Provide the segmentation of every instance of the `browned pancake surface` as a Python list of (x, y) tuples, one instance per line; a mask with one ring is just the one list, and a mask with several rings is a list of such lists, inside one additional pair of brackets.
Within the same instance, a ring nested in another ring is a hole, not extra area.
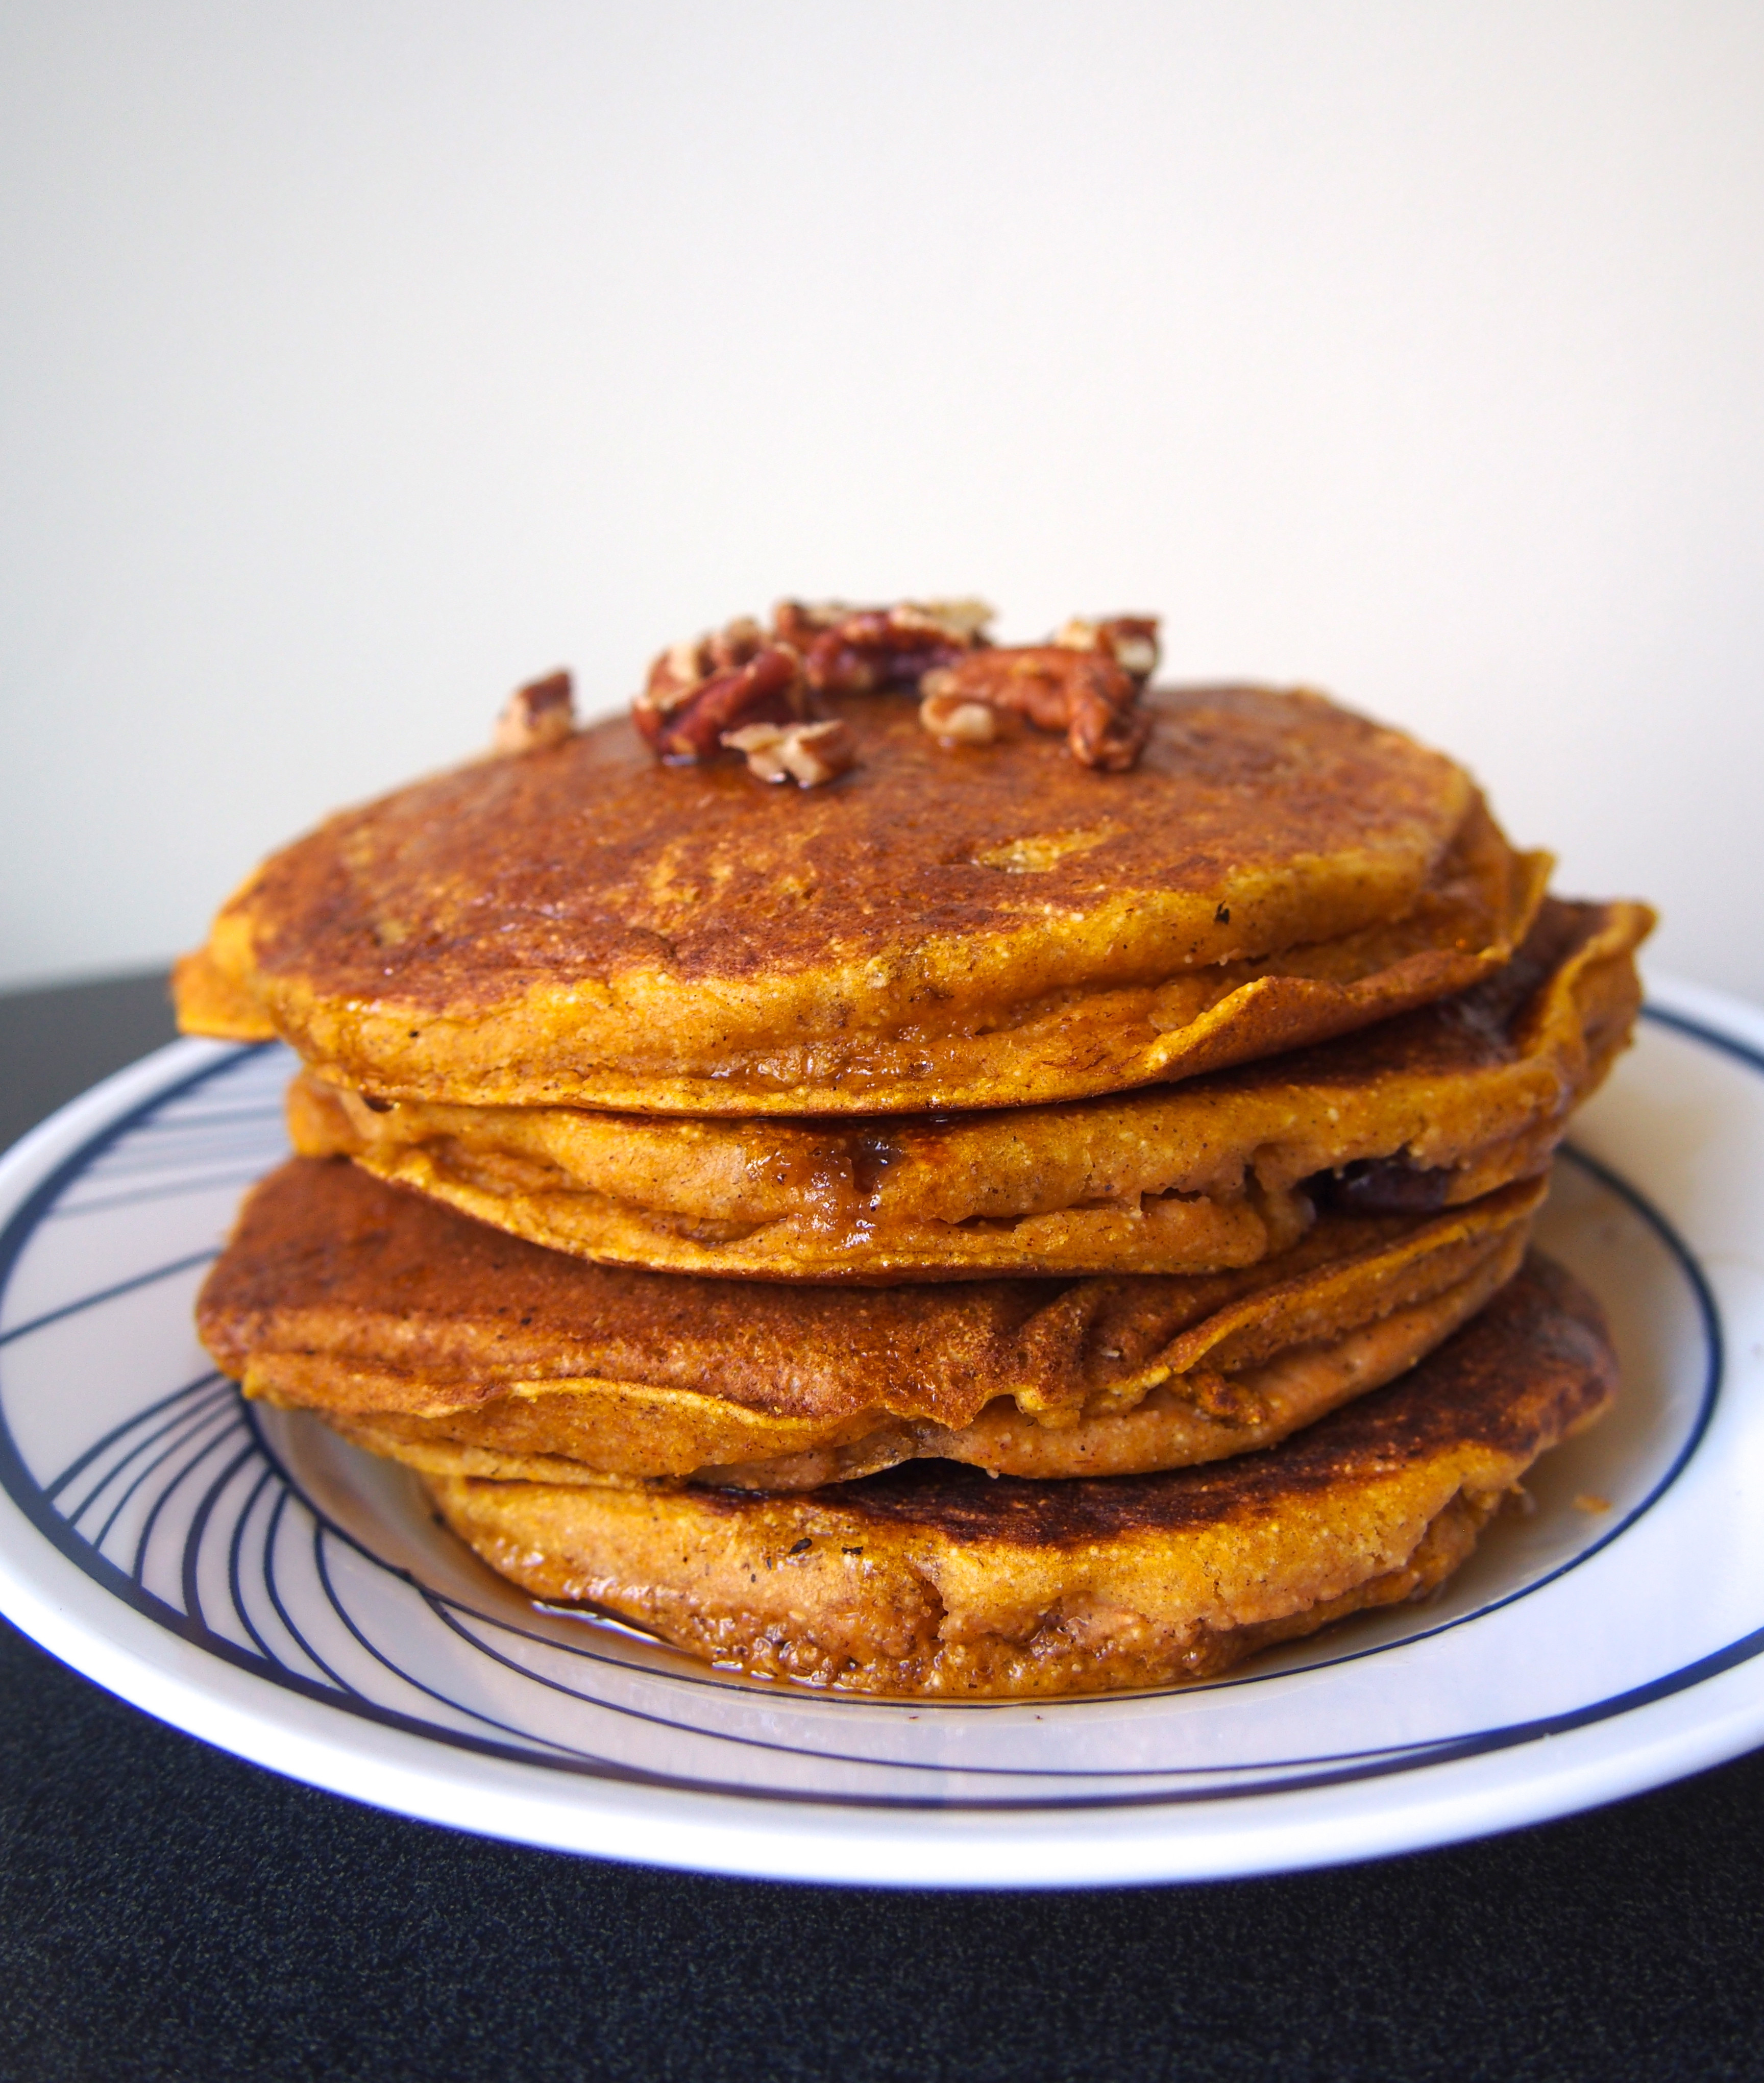
[(542, 1598), (586, 1602), (730, 1668), (855, 1690), (940, 1697), (1039, 1696), (1169, 1683), (1216, 1672), (1267, 1644), (1299, 1637), (1357, 1611), (1427, 1594), (1469, 1556), (1483, 1524), (1538, 1455), (1599, 1416), (1614, 1393), (1616, 1364), (1597, 1304), (1561, 1270), (1537, 1258), (1462, 1331), (1403, 1378), (1262, 1453), (1154, 1477), (1030, 1484), (926, 1462), (801, 1497), (756, 1497), (699, 1489), (661, 1493), (444, 1477), (429, 1486), (448, 1522), (494, 1567)]
[[(1615, 1367), (1601, 1311), (1584, 1289), (1553, 1261), (1534, 1253), (1524, 1274), (1405, 1382), (1360, 1400), (1271, 1448), (1196, 1468), (1154, 1475), (1044, 1483), (984, 1476), (958, 1466), (929, 1463), (895, 1469), (820, 1496), (843, 1510), (890, 1525), (925, 1530), (950, 1543), (986, 1542), (1039, 1549), (1085, 1545), (1142, 1532), (1165, 1534), (1262, 1517), (1300, 1498), (1314, 1497), (1455, 1452), (1528, 1464), (1543, 1448), (1599, 1411), (1615, 1389)], [(728, 1517), (747, 1509), (742, 1499), (710, 1490), (704, 1507)]]
[(336, 1082), (393, 1095), (490, 1104), (565, 1101), (683, 1113), (840, 1112), (1012, 1103), (1108, 1090), (1330, 1033), (1466, 985), (1510, 952), (1535, 906), (1541, 868), (1509, 853), (1461, 770), (1440, 756), (1309, 695), (1220, 687), (1153, 695), (1152, 742), (1137, 769), (1115, 775), (1080, 767), (1057, 742), (1029, 730), (984, 750), (945, 751), (918, 725), (912, 704), (882, 696), (850, 700), (862, 762), (835, 786), (770, 789), (739, 767), (658, 767), (624, 719), (594, 726), (550, 750), (464, 767), (342, 815), (271, 859), (222, 912), (206, 952), (180, 969), (185, 1024), (205, 1031), (282, 1034)]

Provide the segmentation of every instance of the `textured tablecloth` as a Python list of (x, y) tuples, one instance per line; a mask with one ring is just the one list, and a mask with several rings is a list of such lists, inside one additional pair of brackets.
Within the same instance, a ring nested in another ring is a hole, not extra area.
[[(0, 1628), (0, 2078), (1471, 2078), (1764, 2076), (1764, 1751), (1677, 1786), (1581, 1818), (1468, 1846), (1336, 1871), (1205, 1887), (1054, 1895), (914, 1895), (704, 1879), (570, 1858), (448, 1833), (283, 1781), (148, 1719)], [(147, 978), (0, 999), (0, 1143), (94, 1080), (170, 1036), (162, 979)]]

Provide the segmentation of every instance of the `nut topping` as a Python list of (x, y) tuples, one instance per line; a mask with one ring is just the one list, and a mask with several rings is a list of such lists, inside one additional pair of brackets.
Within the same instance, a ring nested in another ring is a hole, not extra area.
[(1052, 640), (1058, 645), (1081, 651), (1105, 653), (1143, 687), (1159, 663), (1158, 617), (1122, 616), (1098, 621), (1075, 618), (1069, 619)]
[(658, 656), (650, 668), (643, 695), (637, 698), (638, 706), (666, 716), (688, 700), (709, 678), (749, 665), (767, 644), (764, 632), (752, 618), (742, 617), (731, 621), (722, 630), (675, 644)]
[(725, 734), (750, 723), (788, 724), (806, 715), (809, 703), (798, 653), (787, 644), (767, 644), (756, 623), (743, 620), (693, 644), (676, 645), (656, 660), (645, 689), (632, 702), (633, 720), (641, 734), (661, 758), (671, 763), (695, 763), (713, 756)]
[(893, 689), (915, 691), (926, 672), (966, 656), (985, 643), (984, 632), (993, 612), (984, 602), (964, 600), (898, 603), (888, 608), (861, 608), (840, 602), (808, 604), (785, 600), (774, 613), (774, 635), (802, 652), (807, 682), (817, 692), (863, 692)]
[(513, 754), (540, 749), (559, 742), (573, 733), (576, 727), (572, 679), (568, 670), (561, 670), (517, 688), (497, 719), (492, 740), (493, 754)]
[(772, 723), (755, 723), (721, 734), (721, 743), (745, 754), (749, 770), (762, 780), (777, 784), (793, 778), (803, 788), (824, 784), (850, 769), (857, 762), (856, 739), (848, 725), (839, 719), (780, 725)]
[(927, 674), (922, 685), (926, 698), (940, 701), (980, 703), (1022, 714), (1043, 730), (1064, 730), (1072, 754), (1087, 766), (1119, 772), (1134, 766), (1150, 733), (1150, 719), (1136, 710), (1140, 685), (1107, 651), (1057, 644), (989, 649)]
[(921, 725), (945, 746), (990, 744), (997, 736), (997, 713), (987, 702), (967, 699), (958, 694), (929, 694), (920, 702), (919, 717)]
[(742, 750), (755, 775), (817, 786), (854, 763), (850, 728), (817, 724), (817, 695), (898, 691), (920, 695), (921, 725), (945, 746), (984, 745), (998, 736), (997, 712), (1018, 712), (1040, 729), (1064, 732), (1073, 756), (1091, 767), (1121, 771), (1136, 764), (1152, 728), (1136, 704), (1158, 660), (1157, 619), (1137, 615), (1069, 621), (1047, 644), (994, 648), (985, 633), (993, 611), (977, 599), (954, 599), (864, 607), (841, 602), (779, 602), (769, 633), (749, 617), (660, 653), (632, 707), (637, 729), (663, 761), (688, 764), (711, 758), (720, 745)]

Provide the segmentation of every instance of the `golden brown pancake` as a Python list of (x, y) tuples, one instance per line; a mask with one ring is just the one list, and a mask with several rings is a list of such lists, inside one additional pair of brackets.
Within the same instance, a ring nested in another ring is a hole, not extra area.
[(1545, 1167), (1574, 1107), (1597, 1086), (1628, 1033), (1640, 996), (1633, 953), (1652, 921), (1644, 906), (1548, 901), (1515, 960), (1467, 992), (1306, 1051), (1175, 1086), (1071, 1104), (935, 1118), (893, 1117), (855, 1122), (665, 1118), (561, 1108), (482, 1108), (368, 1101), (304, 1076), (290, 1094), (290, 1126), (295, 1149), (311, 1156), (349, 1154), (367, 1168), (539, 1244), (611, 1264), (754, 1278), (879, 1282), (1018, 1274), (1192, 1273), (1250, 1263), (1296, 1240), (1310, 1217), (1306, 1182), (1334, 1173), (1352, 1199), (1422, 1207), (1460, 1204)]
[(1152, 694), (1150, 743), (1131, 772), (1083, 767), (1053, 737), (1014, 725), (992, 746), (946, 750), (920, 727), (912, 702), (880, 695), (835, 701), (858, 739), (858, 766), (827, 788), (772, 789), (738, 766), (659, 767), (625, 718), (594, 725), (550, 748), (470, 765), (338, 816), (265, 863), (222, 911), (205, 950), (180, 964), (176, 990), (187, 1029), (246, 1039), (281, 1034), (328, 1081), (385, 1097), (475, 1105), (584, 1105), (700, 1115), (872, 1113), (1014, 1105), (1092, 1095), (1220, 1067), (1347, 1031), (1466, 987), (1511, 956), (1537, 908), (1546, 861), (1510, 850), (1462, 770), (1442, 756), (1311, 695), (1224, 687)]
[(703, 1488), (666, 1491), (442, 1477), (428, 1485), (446, 1521), (490, 1565), (540, 1599), (582, 1603), (646, 1629), (724, 1668), (860, 1692), (958, 1698), (1091, 1692), (1211, 1676), (1262, 1646), (1302, 1636), (1355, 1612), (1426, 1595), (1468, 1556), (1485, 1521), (1539, 1454), (1599, 1416), (1614, 1392), (1615, 1363), (1597, 1306), (1567, 1274), (1538, 1258), (1477, 1317), (1404, 1378), (1260, 1453), (1161, 1475), (1040, 1484), (930, 1461), (803, 1495), (776, 1498)]
[(1040, 1478), (1160, 1468), (1232, 1455), (1275, 1439), (1410, 1366), (1462, 1322), (1517, 1266), (1544, 1185), (1523, 1181), (1465, 1208), (1434, 1215), (1328, 1214), (1293, 1251), (1251, 1269), (1201, 1278), (992, 1282), (888, 1289), (814, 1288), (612, 1270), (539, 1249), (336, 1163), (293, 1160), (255, 1190), (198, 1303), (198, 1330), (220, 1366), (269, 1401), (315, 1409), (358, 1442), (427, 1470), (582, 1482), (688, 1478), (771, 1489), (802, 1489), (926, 1456)]

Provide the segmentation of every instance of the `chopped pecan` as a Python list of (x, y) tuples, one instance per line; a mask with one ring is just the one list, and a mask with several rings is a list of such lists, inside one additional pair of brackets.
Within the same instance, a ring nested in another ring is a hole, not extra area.
[(714, 754), (725, 733), (750, 723), (789, 724), (807, 713), (808, 700), (799, 655), (789, 645), (765, 644), (756, 623), (733, 623), (721, 635), (664, 653), (652, 668), (649, 683), (632, 703), (633, 720), (641, 734), (661, 758), (671, 763), (698, 763)]
[(1055, 644), (1076, 650), (1106, 653), (1141, 687), (1148, 681), (1159, 662), (1159, 617), (1121, 616), (1098, 620), (1074, 618), (1068, 620), (1055, 636)]
[(1083, 693), (1075, 702), (1067, 733), (1068, 745), (1074, 757), (1085, 765), (1109, 771), (1126, 771), (1136, 764), (1151, 734), (1152, 720), (1147, 713), (1131, 708), (1123, 710), (1090, 691)]
[(989, 703), (950, 694), (924, 695), (920, 704), (919, 718), (922, 726), (945, 745), (978, 745), (992, 743), (997, 735), (997, 712)]
[(567, 670), (561, 670), (515, 689), (496, 720), (491, 746), (494, 754), (517, 754), (552, 745), (571, 735), (576, 727), (572, 678)]
[(1069, 750), (1084, 765), (1120, 771), (1135, 764), (1149, 734), (1150, 720), (1136, 710), (1140, 684), (1108, 653), (1056, 644), (981, 650), (925, 676), (924, 696), (940, 700), (976, 702), (1022, 714), (1039, 729), (1065, 731)]
[(819, 693), (916, 689), (926, 672), (962, 657), (982, 645), (992, 610), (976, 599), (898, 603), (890, 607), (861, 608), (840, 602), (809, 604), (792, 601), (780, 602), (773, 615), (775, 637), (802, 651), (808, 682)]
[(722, 733), (721, 743), (745, 754), (750, 771), (764, 780), (777, 784), (793, 778), (803, 788), (822, 785), (850, 769), (857, 762), (856, 739), (844, 720), (831, 719), (781, 725), (772, 723), (756, 723)]
[(709, 678), (747, 665), (767, 645), (767, 639), (758, 622), (743, 616), (730, 622), (720, 631), (679, 642), (660, 654), (651, 665), (643, 693), (636, 700), (640, 714), (645, 711), (666, 716), (685, 703)]

